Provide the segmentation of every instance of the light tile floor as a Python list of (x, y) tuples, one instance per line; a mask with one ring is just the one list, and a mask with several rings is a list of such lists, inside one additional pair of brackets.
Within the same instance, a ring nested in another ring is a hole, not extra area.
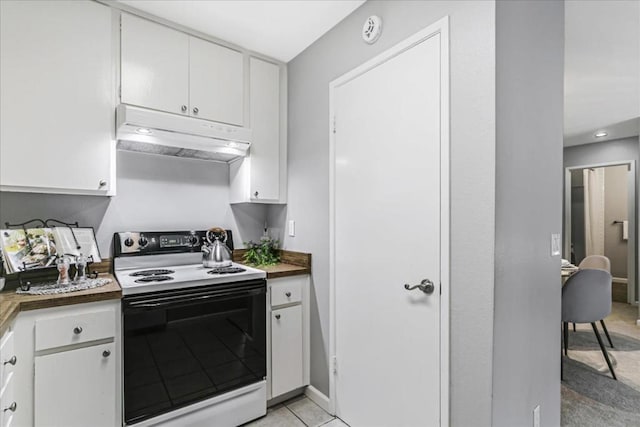
[(298, 396), (283, 403), (269, 408), (266, 416), (245, 425), (244, 427), (338, 427), (349, 427), (339, 419), (329, 414), (312, 401), (305, 396)]

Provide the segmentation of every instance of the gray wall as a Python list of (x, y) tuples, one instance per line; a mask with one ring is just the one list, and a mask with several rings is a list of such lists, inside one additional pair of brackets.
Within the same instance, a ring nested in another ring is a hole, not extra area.
[(561, 306), (560, 257), (550, 255), (550, 234), (561, 232), (562, 202), (563, 73), (564, 37), (564, 3), (560, 1), (498, 1), (496, 17), (496, 93), (497, 115), (496, 168), (496, 201), (495, 308), (493, 362), (493, 427), (533, 426), (533, 409), (540, 404), (541, 426), (560, 426), (560, 310)]
[[(313, 253), (311, 313), (311, 384), (327, 395), (329, 388), (328, 360), (329, 340), (329, 82), (446, 15), (450, 16), (451, 46), (451, 185), (451, 424), (455, 426), (491, 426), (492, 333), (493, 317), (495, 152), (495, 3), (491, 1), (374, 1), (370, 0), (289, 63), (289, 146), (288, 150), (289, 180), (287, 211), (268, 215), (275, 221), (296, 220), (296, 236), (284, 238), (284, 246), (289, 249)], [(366, 45), (359, 36), (364, 21), (372, 13), (383, 19), (383, 34), (375, 45)], [(281, 222), (271, 226), (284, 228)]]
[(0, 224), (20, 222), (34, 218), (53, 218), (65, 221), (79, 221), (80, 225), (94, 227), (102, 257), (110, 256), (113, 232), (137, 229), (143, 230), (202, 229), (217, 225), (229, 228), (234, 232), (234, 243), (238, 246), (244, 241), (259, 238), (266, 218), (266, 206), (243, 205), (230, 207), (229, 202), (228, 166), (224, 164), (191, 159), (150, 155), (128, 152), (117, 152), (117, 196), (110, 197), (0, 192)]

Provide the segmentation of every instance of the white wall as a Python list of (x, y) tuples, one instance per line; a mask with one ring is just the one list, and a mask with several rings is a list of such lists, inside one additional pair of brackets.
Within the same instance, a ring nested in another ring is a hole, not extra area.
[[(451, 424), (455, 426), (487, 426), (491, 424), (491, 404), (494, 249), (495, 95), (495, 3), (491, 1), (368, 1), (288, 64), (289, 84), (289, 145), (288, 150), (289, 184), (287, 212), (270, 213), (271, 226), (283, 229), (286, 218), (296, 220), (296, 236), (283, 239), (286, 249), (312, 252), (311, 344), (311, 383), (327, 395), (329, 387), (328, 358), (329, 342), (329, 82), (446, 15), (450, 15), (451, 35), (451, 365)], [(383, 21), (383, 34), (375, 45), (366, 45), (359, 36), (365, 18), (372, 14), (379, 15)], [(394, 141), (398, 148), (402, 150), (402, 141)], [(392, 234), (387, 243), (393, 248)]]
[(551, 233), (562, 233), (562, 191), (564, 4), (560, 1), (497, 1), (496, 58), (497, 139), (496, 144), (496, 198), (495, 309), (493, 363), (493, 427), (533, 426), (533, 409), (540, 404), (541, 426), (560, 426), (560, 329), (561, 299), (560, 256), (550, 256)]
[(266, 206), (239, 205), (232, 208), (229, 204), (228, 168), (226, 164), (197, 160), (120, 151), (117, 157), (117, 195), (111, 198), (107, 197), (0, 192), (0, 222), (2, 229), (5, 222), (18, 223), (34, 218), (53, 218), (65, 221), (79, 221), (80, 226), (94, 226), (102, 257), (110, 256), (113, 233), (130, 230), (180, 230), (205, 229), (215, 225), (233, 230), (235, 247), (242, 247), (242, 242), (259, 238), (266, 218)]

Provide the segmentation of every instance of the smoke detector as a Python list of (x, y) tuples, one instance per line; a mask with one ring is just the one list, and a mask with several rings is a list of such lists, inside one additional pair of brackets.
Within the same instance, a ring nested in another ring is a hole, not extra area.
[(382, 22), (381, 18), (375, 15), (373, 15), (367, 18), (363, 26), (362, 33), (362, 37), (365, 42), (369, 44), (373, 44), (378, 40), (381, 34), (382, 28)]

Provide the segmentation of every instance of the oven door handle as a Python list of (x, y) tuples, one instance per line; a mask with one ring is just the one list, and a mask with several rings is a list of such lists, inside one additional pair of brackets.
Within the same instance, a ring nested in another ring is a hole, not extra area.
[(149, 299), (137, 301), (128, 301), (124, 304), (130, 309), (151, 309), (166, 308), (174, 306), (189, 305), (200, 301), (212, 299), (224, 299), (242, 297), (248, 297), (266, 293), (264, 289), (255, 289), (253, 290), (246, 290), (242, 292), (222, 292), (200, 295), (186, 295), (161, 298), (156, 298), (155, 301)]
[(165, 307), (179, 304), (183, 302), (189, 302), (210, 299), (215, 297), (219, 297), (219, 295), (203, 295), (195, 297), (175, 299), (169, 300), (165, 302), (153, 302), (131, 303), (130, 307), (135, 308), (154, 308)]

